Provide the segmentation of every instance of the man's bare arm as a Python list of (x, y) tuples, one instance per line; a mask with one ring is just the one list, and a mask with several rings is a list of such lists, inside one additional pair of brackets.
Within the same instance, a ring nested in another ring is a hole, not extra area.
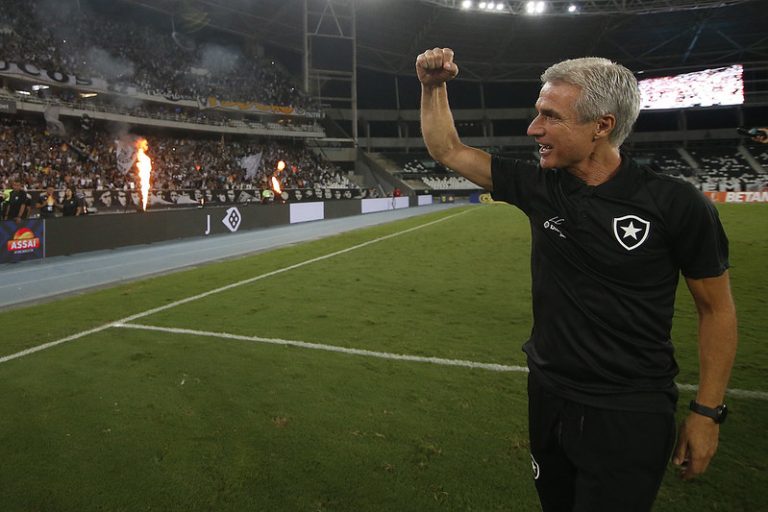
[(422, 132), (428, 151), (434, 159), (480, 186), (488, 190), (492, 190), (491, 163), (491, 156), (484, 151), (464, 145), (460, 140), (456, 130), (448, 99), (446, 82), (454, 78), (458, 73), (458, 68), (453, 61), (453, 51), (449, 49), (434, 48), (419, 55), (416, 61), (417, 75), (422, 85), (421, 112), (421, 122)]
[[(699, 318), (698, 338), (699, 344), (700, 375), (696, 401), (705, 406), (713, 408), (722, 403), (735, 358), (737, 342), (737, 321), (735, 307), (730, 289), (729, 275), (727, 271), (722, 275), (714, 278), (698, 279), (687, 279), (687, 284), (696, 304)], [(717, 449), (719, 433), (719, 425), (710, 418), (691, 412), (681, 426), (677, 445), (673, 459), (674, 463), (679, 465), (687, 463), (682, 476), (687, 479), (693, 478), (705, 471)]]

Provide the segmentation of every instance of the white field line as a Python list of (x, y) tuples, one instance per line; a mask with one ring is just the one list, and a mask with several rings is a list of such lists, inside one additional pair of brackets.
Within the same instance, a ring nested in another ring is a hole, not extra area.
[(163, 333), (183, 334), (233, 340), (254, 342), (295, 347), (371, 357), (383, 359), (428, 363), (447, 366), (453, 366), (502, 372), (528, 372), (528, 367), (512, 366), (499, 364), (475, 362), (466, 360), (447, 359), (427, 356), (421, 356), (383, 352), (292, 340), (254, 336), (249, 336), (218, 332), (203, 331), (178, 328), (171, 328), (138, 324), (117, 324), (112, 327), (165, 332)]
[(474, 210), (468, 209), (427, 223), (376, 238), (350, 247), (263, 274), (192, 296), (115, 321), (50, 342), (29, 348), (19, 352), (0, 357), (0, 364), (44, 350), (107, 329), (111, 327), (141, 318), (225, 291), (270, 277), (314, 263), (353, 251), (383, 241), (431, 226), (467, 213)]
[[(229, 333), (165, 327), (140, 324), (115, 323), (112, 327), (161, 332), (233, 340), (254, 342), (303, 348), (385, 359), (425, 363), (448, 366), (453, 366), (501, 372), (516, 372), (527, 373), (529, 369), (523, 366), (507, 365), (492, 363), (486, 363), (426, 356), (419, 356), (375, 351), (277, 338), (268, 338), (256, 336), (248, 336)], [(734, 389), (728, 389), (727, 394), (735, 397), (768, 400), (768, 392)], [(686, 391), (696, 391), (698, 386), (689, 384), (677, 384), (679, 389)]]
[[(725, 390), (727, 395), (742, 398), (750, 398), (762, 400), (768, 400), (768, 392), (738, 389), (729, 389)], [(691, 384), (682, 384), (678, 383), (677, 385), (680, 390), (689, 391), (697, 391), (699, 386)]]
[(105, 330), (114, 326), (110, 323), (88, 330), (76, 333), (67, 337), (29, 348), (16, 353), (4, 356), (0, 356), (0, 364), (4, 363), (8, 361), (26, 356), (73, 340), (92, 334)]

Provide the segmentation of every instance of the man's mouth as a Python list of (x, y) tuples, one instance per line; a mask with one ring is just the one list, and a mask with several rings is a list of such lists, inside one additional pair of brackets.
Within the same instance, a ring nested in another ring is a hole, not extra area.
[(545, 156), (549, 154), (552, 150), (553, 149), (551, 145), (545, 144), (539, 144), (539, 151), (540, 155)]

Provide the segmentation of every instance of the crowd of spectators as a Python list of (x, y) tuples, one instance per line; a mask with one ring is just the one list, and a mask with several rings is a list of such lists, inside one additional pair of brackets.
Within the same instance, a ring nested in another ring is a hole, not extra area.
[[(83, 77), (100, 78), (122, 93), (85, 97), (76, 90), (54, 87), (25, 92), (29, 101), (46, 103), (46, 122), (38, 118), (8, 115), (0, 116), (0, 190), (55, 191), (58, 201), (69, 194), (85, 205), (83, 198), (102, 197), (126, 197), (135, 195), (140, 185), (132, 162), (136, 140), (146, 137), (153, 165), (152, 188), (159, 197), (173, 197), (176, 191), (186, 191), (186, 197), (231, 196), (223, 191), (270, 190), (272, 176), (277, 178), (282, 189), (313, 190), (312, 196), (351, 197), (357, 186), (349, 180), (349, 175), (300, 142), (240, 136), (206, 135), (184, 131), (138, 134), (138, 129), (100, 122), (97, 126), (87, 114), (80, 120), (69, 118), (66, 125), (56, 117), (48, 119), (49, 106), (63, 105), (90, 111), (119, 112), (134, 116), (230, 126), (236, 124), (279, 131), (316, 129), (316, 120), (283, 118), (280, 122), (183, 105), (142, 102), (136, 92), (178, 100), (193, 100), (204, 107), (209, 96), (224, 100), (309, 109), (309, 103), (278, 63), (221, 36), (215, 43), (160, 29), (158, 24), (136, 19), (137, 9), (126, 6), (128, 15), (120, 17), (106, 14), (91, 1), (7, 0), (0, 12), (0, 59)], [(13, 99), (15, 78), (6, 78), (3, 95)]]
[(225, 45), (189, 40), (191, 47), (180, 44), (176, 35), (155, 25), (133, 21), (129, 16), (118, 18), (106, 15), (90, 8), (88, 0), (80, 2), (51, 0), (6, 0), (0, 14), (0, 59), (34, 64), (39, 68), (104, 79), (111, 83), (135, 87), (142, 92), (182, 99), (203, 100), (210, 96), (228, 100), (257, 102), (265, 104), (309, 108), (309, 100), (274, 60), (251, 52), (246, 55), (242, 45)]
[[(160, 190), (185, 189), (252, 189), (270, 186), (271, 176), (277, 176), (283, 188), (324, 189), (357, 188), (344, 172), (299, 142), (286, 143), (265, 139), (194, 138), (155, 134), (146, 136), (149, 146), (148, 154), (153, 162), (153, 188)], [(125, 133), (111, 133), (105, 130), (85, 130), (76, 126), (67, 126), (67, 135), (57, 135), (47, 130), (45, 123), (11, 117), (0, 117), (0, 187), (8, 189), (14, 180), (19, 180), (26, 190), (43, 190), (50, 186), (59, 190), (67, 188), (132, 190), (137, 187), (134, 169), (125, 170), (118, 160), (120, 151), (130, 151), (139, 135)], [(252, 156), (250, 173), (246, 160)], [(280, 160), (286, 165), (278, 171)]]

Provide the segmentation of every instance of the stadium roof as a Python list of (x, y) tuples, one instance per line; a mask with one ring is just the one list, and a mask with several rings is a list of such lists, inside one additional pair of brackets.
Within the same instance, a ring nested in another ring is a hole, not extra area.
[[(635, 71), (678, 71), (739, 63), (751, 63), (762, 69), (768, 68), (768, 32), (765, 25), (767, 2), (754, 0), (685, 1), (595, 0), (578, 1), (548, 0), (548, 8), (541, 16), (525, 15), (522, 1), (503, 1), (504, 9), (491, 12), (461, 8), (461, 0), (332, 0), (331, 9), (341, 19), (351, 12), (350, 5), (355, 5), (358, 66), (391, 73), (411, 74), (416, 55), (425, 49), (437, 46), (448, 46), (454, 49), (464, 79), (491, 81), (533, 80), (551, 63), (568, 58), (595, 55), (619, 61)], [(191, 29), (204, 25), (243, 35), (262, 43), (301, 52), (303, 48), (304, 0), (122, 0), (164, 13)], [(307, 0), (311, 11), (329, 13), (328, 0)], [(576, 13), (569, 13), (565, 4), (577, 6)]]

